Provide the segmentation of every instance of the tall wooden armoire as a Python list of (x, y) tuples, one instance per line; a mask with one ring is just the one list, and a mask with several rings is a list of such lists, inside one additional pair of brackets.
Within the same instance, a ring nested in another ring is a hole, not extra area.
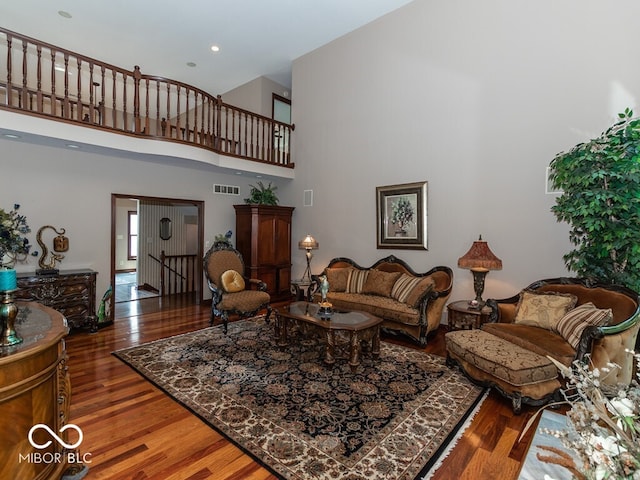
[(236, 213), (236, 249), (242, 254), (245, 265), (245, 275), (251, 278), (257, 278), (267, 283), (267, 291), (271, 296), (271, 302), (289, 299), (291, 295), (290, 291), (291, 271), (291, 224), (293, 207), (243, 204), (234, 206)]

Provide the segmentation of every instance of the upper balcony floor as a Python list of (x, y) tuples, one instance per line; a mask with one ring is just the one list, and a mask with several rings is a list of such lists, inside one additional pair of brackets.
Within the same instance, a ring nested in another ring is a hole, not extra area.
[(214, 95), (181, 82), (143, 73), (138, 66), (128, 70), (0, 28), (0, 127), (3, 133), (16, 133), (41, 137), (50, 137), (79, 142), (94, 147), (123, 150), (139, 154), (165, 156), (206, 163), (223, 168), (253, 172), (292, 179), (294, 166), (290, 152), (294, 126), (225, 103), (220, 95)]

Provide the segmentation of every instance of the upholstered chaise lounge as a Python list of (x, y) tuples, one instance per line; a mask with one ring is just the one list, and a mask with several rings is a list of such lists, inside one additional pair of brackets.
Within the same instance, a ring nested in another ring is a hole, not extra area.
[[(366, 311), (383, 319), (382, 329), (390, 333), (402, 333), (422, 345), (427, 344), (427, 336), (439, 327), (444, 306), (452, 290), (453, 272), (448, 266), (437, 266), (425, 273), (417, 273), (404, 261), (392, 255), (377, 261), (371, 267), (365, 268), (348, 258), (334, 258), (322, 272), (327, 276), (330, 287), (327, 298), (335, 308)], [(319, 288), (317, 281), (318, 277), (314, 276), (315, 285), (311, 289), (312, 296)], [(319, 300), (319, 294), (315, 293), (315, 301)]]
[(634, 360), (625, 350), (637, 348), (640, 319), (639, 298), (637, 293), (625, 287), (605, 284), (593, 284), (584, 279), (570, 278), (555, 278), (535, 282), (518, 294), (506, 299), (486, 301), (491, 310), (490, 321), (482, 326), (482, 330), (452, 331), (445, 335), (448, 364), (458, 364), (474, 382), (493, 387), (512, 400), (514, 412), (519, 413), (522, 404), (541, 405), (556, 397), (564, 382), (549, 356), (568, 367), (577, 360), (589, 360), (593, 367), (602, 368), (610, 362), (620, 365), (620, 369), (601, 380), (606, 384), (628, 384), (633, 376)]

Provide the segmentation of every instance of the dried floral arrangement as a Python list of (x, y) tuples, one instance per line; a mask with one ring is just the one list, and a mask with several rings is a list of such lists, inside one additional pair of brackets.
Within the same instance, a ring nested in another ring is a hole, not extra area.
[(23, 260), (29, 253), (31, 246), (26, 236), (31, 231), (27, 223), (26, 217), (18, 212), (20, 205), (14, 204), (13, 209), (7, 212), (0, 207), (0, 267), (9, 268), (13, 267), (17, 261)]
[[(609, 385), (603, 381), (621, 367), (616, 364), (610, 363), (604, 368), (590, 368), (588, 361), (576, 361), (571, 369), (549, 357), (567, 380), (567, 386), (562, 392), (565, 401), (571, 407), (567, 413), (567, 428), (563, 430), (541, 429), (544, 433), (558, 437), (565, 447), (577, 454), (578, 465), (567, 454), (556, 449), (547, 449), (552, 455), (536, 454), (540, 461), (558, 464), (568, 469), (577, 480), (640, 480), (640, 385), (635, 378), (630, 385), (620, 386)], [(635, 357), (637, 379), (640, 379), (640, 354), (627, 350), (627, 353)], [(545, 480), (553, 480), (547, 475)], [(530, 423), (537, 417), (533, 416)]]

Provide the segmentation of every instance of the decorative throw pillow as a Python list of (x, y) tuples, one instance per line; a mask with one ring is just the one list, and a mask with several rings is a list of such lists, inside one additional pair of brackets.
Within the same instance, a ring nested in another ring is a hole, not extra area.
[(327, 268), (325, 271), (329, 285), (330, 291), (335, 292), (345, 292), (350, 271), (353, 269), (351, 268)]
[(226, 292), (231, 293), (242, 291), (245, 289), (245, 282), (243, 276), (238, 272), (234, 270), (226, 270), (221, 276), (221, 283), (222, 287)]
[(519, 301), (516, 309), (516, 313), (514, 323), (539, 327), (550, 330), (554, 329), (556, 325), (565, 314), (574, 307), (577, 301), (577, 297), (571, 294), (554, 292), (533, 292), (525, 290), (521, 292)]
[(401, 274), (401, 272), (386, 272), (375, 269), (371, 269), (363, 286), (362, 293), (390, 297), (391, 291), (396, 281)]
[(434, 280), (430, 277), (421, 277), (419, 281), (410, 292), (405, 301), (409, 305), (415, 308), (418, 307), (419, 302), (424, 294), (430, 292), (435, 286)]
[(576, 349), (578, 348), (579, 341), (583, 331), (589, 326), (603, 326), (610, 322), (612, 318), (612, 309), (597, 309), (593, 303), (589, 302), (578, 306), (564, 315), (562, 319), (556, 325), (554, 330)]
[(361, 293), (369, 272), (369, 270), (350, 269), (349, 275), (347, 280), (346, 291), (348, 293)]
[(393, 286), (391, 292), (390, 296), (400, 302), (406, 303), (406, 300), (408, 296), (419, 282), (421, 281), (421, 277), (417, 277), (406, 273), (402, 273)]

